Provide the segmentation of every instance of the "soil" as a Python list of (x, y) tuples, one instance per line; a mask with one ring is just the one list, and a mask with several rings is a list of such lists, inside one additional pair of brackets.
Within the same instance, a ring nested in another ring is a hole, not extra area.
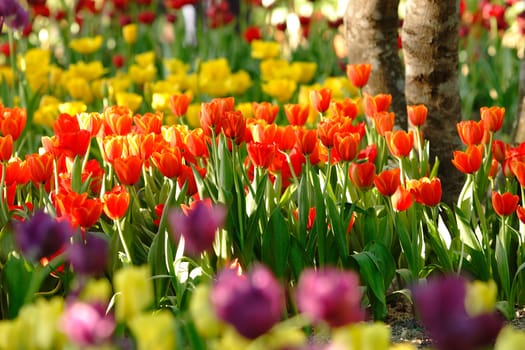
[[(395, 298), (388, 303), (388, 315), (385, 321), (391, 328), (391, 337), (393, 343), (411, 343), (419, 349), (431, 349), (432, 345), (431, 339), (427, 336), (423, 327), (416, 317), (412, 304), (405, 298)], [(525, 308), (523, 309), (516, 310), (516, 318), (508, 323), (512, 324), (517, 329), (525, 330)]]

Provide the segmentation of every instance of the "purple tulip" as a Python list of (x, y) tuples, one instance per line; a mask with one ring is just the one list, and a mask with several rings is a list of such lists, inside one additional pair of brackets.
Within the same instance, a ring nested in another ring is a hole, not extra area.
[(262, 265), (257, 265), (246, 275), (238, 275), (237, 270), (229, 269), (223, 270), (218, 276), (211, 293), (211, 301), (218, 316), (222, 320), (234, 326), (238, 333), (247, 338), (254, 339), (268, 331), (280, 320), (284, 307), (284, 290), (268, 269)]
[(332, 327), (338, 327), (365, 320), (365, 314), (364, 310), (361, 306), (361, 300), (362, 296), (359, 286), (359, 280), (357, 274), (352, 271), (342, 271), (335, 268), (326, 268), (318, 271), (311, 269), (302, 272), (297, 286), (296, 297), (299, 310), (310, 317), (315, 322), (323, 321)]
[(82, 347), (86, 346), (101, 345), (108, 341), (114, 332), (115, 326), (115, 320), (111, 314), (105, 314), (104, 308), (99, 304), (94, 304), (76, 301), (67, 305), (61, 320), (62, 331), (66, 334), (70, 341)]
[(413, 298), (421, 321), (439, 350), (465, 350), (476, 349), (492, 344), (495, 340), (503, 325), (503, 318), (495, 312), (478, 315), (473, 317), (468, 314), (465, 307), (466, 287), (466, 279), (458, 276), (447, 276), (430, 280), (425, 284), (416, 286), (413, 290)]
[(16, 29), (25, 27), (29, 22), (29, 14), (27, 10), (16, 0), (2, 0), (0, 3), (0, 33), (4, 22), (4, 20), (7, 24)]
[(15, 240), (18, 247), (23, 254), (28, 260), (36, 262), (45, 257), (50, 257), (54, 255), (61, 249), (62, 249), (68, 240), (73, 234), (73, 229), (69, 222), (65, 221), (59, 221), (43, 211), (39, 209), (34, 215), (24, 222), (15, 223)]
[(77, 241), (70, 246), (68, 250), (68, 260), (71, 264), (75, 272), (84, 275), (97, 276), (101, 275), (105, 271), (108, 262), (109, 246), (107, 239), (99, 235), (93, 233), (87, 232), (83, 241)]
[(185, 245), (185, 249), (188, 254), (196, 256), (212, 248), (215, 238), (217, 229), (223, 225), (226, 217), (226, 209), (221, 205), (215, 205), (209, 200), (198, 200), (193, 202), (190, 207), (182, 210), (176, 209), (171, 211), (168, 215), (168, 219), (174, 235), (175, 240), (179, 240), (181, 236), (184, 238)]

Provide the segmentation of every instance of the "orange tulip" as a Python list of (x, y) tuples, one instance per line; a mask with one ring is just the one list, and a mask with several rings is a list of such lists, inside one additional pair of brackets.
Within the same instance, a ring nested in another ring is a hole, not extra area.
[(92, 227), (98, 221), (103, 210), (102, 202), (98, 198), (90, 199), (87, 193), (78, 194), (77, 192), (72, 191), (70, 192), (61, 192), (56, 195), (55, 202), (56, 200), (57, 213), (61, 216), (69, 218), (73, 226), (77, 227), (78, 226), (85, 228)]
[(143, 115), (136, 115), (133, 119), (136, 126), (136, 131), (143, 134), (147, 134), (151, 133), (160, 134), (163, 121), (163, 115), (160, 113), (147, 113)]
[(334, 136), (336, 132), (341, 132), (341, 126), (336, 120), (329, 118), (323, 118), (318, 124), (317, 129), (319, 138), (322, 144), (328, 148), (332, 148), (334, 145)]
[(277, 145), (274, 143), (269, 143), (249, 142), (247, 146), (248, 155), (252, 163), (256, 166), (261, 167), (267, 169), (272, 163), (278, 151)]
[(311, 104), (318, 113), (323, 113), (329, 108), (332, 97), (332, 90), (329, 88), (322, 88), (318, 90), (312, 90), (310, 93), (310, 100)]
[(0, 161), (5, 162), (9, 160), (11, 158), (13, 150), (13, 137), (9, 134), (6, 136), (0, 137)]
[(381, 112), (385, 112), (389, 109), (392, 99), (392, 95), (388, 94), (380, 94), (373, 96), (366, 94), (365, 93), (364, 98), (365, 114), (369, 117), (373, 117), (376, 113)]
[(375, 177), (376, 173), (376, 169), (374, 163), (370, 162), (356, 163), (355, 162), (350, 164), (349, 172), (349, 176), (353, 184), (357, 187), (361, 189), (366, 189), (370, 187), (374, 182)]
[(480, 109), (481, 119), (484, 123), (485, 129), (491, 132), (495, 132), (501, 129), (503, 122), (505, 112), (505, 108), (493, 106), (489, 108), (487, 107), (481, 107)]
[[(316, 213), (316, 209), (315, 207), (311, 207), (310, 209), (309, 207), (307, 222), (306, 229), (309, 230), (312, 228), (315, 221)], [(293, 212), (293, 214), (296, 220), (299, 220), (298, 214), (298, 210), (296, 208)]]
[(229, 138), (239, 146), (244, 140), (246, 131), (246, 120), (240, 111), (227, 111), (221, 121), (221, 129), (225, 136)]
[(120, 158), (127, 153), (127, 141), (125, 137), (121, 136), (113, 135), (109, 135), (104, 138), (102, 144), (103, 155), (104, 161), (112, 164), (116, 158)]
[(226, 112), (230, 111), (234, 111), (234, 104), (235, 102), (233, 97), (229, 97), (225, 98), (214, 98), (209, 102), (201, 104), (200, 119), (200, 123), (203, 130), (206, 135), (210, 135), (212, 130), (214, 131), (215, 135), (218, 135), (221, 125), (221, 120), (224, 116)]
[(420, 105), (408, 105), (407, 108), (407, 112), (408, 118), (411, 124), (412, 125), (416, 127), (422, 126), (426, 121), (427, 118), (428, 110), (426, 106), (422, 104), (418, 104)]
[(96, 112), (90, 113), (81, 113), (76, 115), (79, 125), (81, 129), (89, 131), (92, 137), (97, 135), (101, 129), (103, 124), (104, 118), (100, 113)]
[(164, 147), (161, 151), (153, 153), (151, 158), (153, 163), (165, 177), (170, 178), (174, 178), (179, 176), (181, 171), (182, 164), (182, 160), (180, 150), (177, 148), (170, 148)]
[(181, 117), (185, 115), (187, 111), (189, 105), (192, 99), (192, 96), (187, 94), (175, 94), (170, 97), (169, 102), (170, 108), (172, 112), (175, 117)]
[(393, 207), (396, 211), (404, 211), (411, 207), (413, 203), (414, 199), (412, 193), (404, 188), (400, 185), (392, 196), (391, 198)]
[(394, 194), (400, 184), (400, 169), (398, 168), (387, 170), (383, 170), (380, 174), (376, 175), (374, 179), (374, 183), (379, 192), (384, 196), (390, 196)]
[(302, 104), (285, 104), (284, 107), (285, 114), (287, 118), (290, 125), (299, 126), (303, 126), (306, 122), (308, 118), (310, 110), (310, 106), (306, 104), (300, 105)]
[(517, 159), (513, 158), (509, 161), (510, 163), (510, 169), (512, 173), (516, 178), (520, 184), (520, 186), (525, 187), (525, 162), (519, 160)]
[(27, 113), (25, 109), (16, 107), (12, 108), (7, 108), (5, 107), (0, 109), (0, 130), (4, 136), (11, 135), (14, 141), (18, 139), (26, 125), (27, 119)]
[(519, 196), (508, 192), (501, 194), (497, 192), (492, 192), (492, 202), (493, 208), (496, 213), (501, 216), (508, 216), (512, 214), (516, 210), (519, 200)]
[(457, 130), (460, 138), (465, 145), (478, 144), (482, 143), (485, 132), (483, 120), (478, 121), (467, 120), (457, 123)]
[(358, 88), (361, 88), (367, 84), (372, 69), (372, 65), (368, 63), (362, 64), (348, 64), (346, 67), (346, 74), (352, 84), (353, 85)]
[(361, 139), (359, 134), (353, 133), (348, 134), (344, 134), (336, 133), (334, 139), (334, 149), (336, 150), (339, 160), (346, 161), (352, 161), (356, 157)]
[(139, 156), (134, 155), (123, 158), (116, 158), (113, 163), (113, 166), (118, 179), (119, 179), (120, 183), (127, 185), (132, 185), (138, 182), (140, 178), (142, 169), (143, 160)]
[(27, 162), (32, 182), (36, 184), (43, 183), (47, 182), (52, 177), (53, 173), (53, 156), (49, 153), (45, 153), (41, 155), (39, 154), (32, 154), (25, 157)]
[(407, 187), (414, 196), (414, 199), (419, 203), (428, 206), (434, 206), (440, 203), (442, 195), (442, 188), (440, 179), (436, 177), (431, 179), (425, 177), (418, 180), (411, 180), (407, 182)]
[(132, 110), (127, 107), (121, 106), (112, 106), (105, 109), (103, 113), (104, 115), (104, 134), (107, 135), (113, 134), (120, 135), (126, 135), (131, 131), (132, 127), (133, 118), (133, 114)]
[(391, 154), (396, 157), (407, 157), (412, 150), (414, 142), (413, 133), (412, 131), (406, 132), (402, 130), (398, 130), (393, 132), (386, 132), (385, 137), (388, 148)]
[(110, 219), (117, 220), (123, 217), (126, 213), (129, 206), (130, 199), (130, 195), (126, 188), (120, 185), (116, 185), (110, 192), (106, 192), (103, 196), (103, 211)]
[(489, 170), (488, 177), (492, 179), (496, 178), (499, 168), (499, 162), (493, 157), (492, 159), (491, 166)]
[(483, 145), (468, 145), (466, 151), (453, 151), (453, 157), (452, 162), (457, 169), (462, 172), (466, 174), (471, 174), (477, 171), (480, 167), (482, 163), (483, 158)]
[(207, 146), (208, 138), (204, 133), (203, 129), (198, 128), (191, 131), (186, 137), (186, 146), (189, 152), (195, 157), (208, 157), (209, 154)]
[(379, 135), (383, 136), (388, 132), (392, 131), (394, 126), (395, 119), (395, 115), (393, 112), (389, 112), (383, 111), (384, 112), (379, 112), (374, 115), (372, 119), (376, 130)]
[(253, 102), (253, 114), (254, 118), (266, 121), (268, 124), (272, 124), (274, 122), (279, 111), (279, 105), (274, 105), (268, 102)]
[(318, 149), (318, 145), (319, 139), (317, 138), (317, 134), (316, 130), (311, 129), (307, 130), (303, 129), (298, 129), (297, 132), (298, 138), (298, 142), (301, 152), (306, 155), (309, 155), (315, 152), (316, 149)]
[(507, 157), (507, 153), (510, 149), (510, 145), (500, 140), (494, 140), (492, 146), (492, 152), (493, 156), (497, 159), (498, 162), (503, 163)]
[(331, 107), (333, 115), (337, 118), (344, 117), (354, 120), (358, 113), (358, 107), (356, 103), (353, 99), (349, 98), (345, 98), (342, 102), (332, 101)]

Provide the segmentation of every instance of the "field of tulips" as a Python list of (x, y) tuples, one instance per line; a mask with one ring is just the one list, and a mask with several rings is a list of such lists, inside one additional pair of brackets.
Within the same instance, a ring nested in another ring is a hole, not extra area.
[[(392, 343), (388, 319), (390, 299), (403, 298), (411, 304), (436, 349), (517, 349), (525, 346), (525, 332), (506, 325), (525, 304), (525, 144), (510, 143), (516, 110), (520, 41), (507, 39), (523, 33), (524, 4), (465, 1), (462, 16), (461, 80), (464, 118), (456, 125), (463, 147), (454, 151), (452, 163), (466, 180), (454, 203), (443, 203), (438, 159), (430, 159), (430, 145), (422, 133), (428, 111), (424, 105), (407, 105), (409, 131), (397, 128), (389, 94), (370, 95), (365, 92), (372, 64), (347, 64), (342, 47), (342, 18), (336, 1), (296, 1), (295, 13), (286, 1), (243, 1), (237, 14), (222, 0), (201, 14), (194, 12), (196, 1), (111, 0), (99, 1), (6, 0), (0, 4), (0, 349), (417, 349), (414, 343)], [(186, 23), (192, 15), (198, 20), (193, 28)]]

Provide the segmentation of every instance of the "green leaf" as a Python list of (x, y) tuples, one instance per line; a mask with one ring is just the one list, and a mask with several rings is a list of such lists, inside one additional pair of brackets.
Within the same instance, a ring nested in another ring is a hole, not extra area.
[(502, 242), (500, 237), (496, 238), (495, 256), (496, 268), (500, 283), (499, 289), (503, 292), (504, 297), (508, 298), (511, 293), (510, 276), (509, 267), (508, 256), (506, 248)]
[(271, 216), (266, 230), (263, 234), (262, 241), (262, 258), (264, 263), (270, 267), (277, 277), (284, 277), (285, 270), (287, 265), (290, 243), (290, 234), (285, 221), (279, 209), (275, 209)]
[(407, 263), (409, 269), (412, 276), (411, 279), (416, 280), (419, 274), (419, 260), (420, 258), (417, 253), (417, 242), (414, 242), (412, 238), (410, 233), (403, 222), (399, 216), (395, 216), (395, 225), (402, 250), (405, 256)]
[[(165, 260), (164, 243), (162, 239), (166, 233), (157, 233), (154, 237), (148, 252), (147, 260), (149, 265), (151, 269), (152, 276), (166, 275), (169, 273), (166, 264)], [(167, 279), (163, 278), (154, 278), (153, 280), (155, 299), (158, 302), (162, 297), (166, 295), (167, 285)]]
[(467, 245), (475, 250), (482, 251), (481, 244), (481, 237), (478, 237), (471, 225), (470, 221), (464, 214), (461, 209), (456, 207), (456, 220), (459, 231), (461, 241)]
[(24, 304), (27, 293), (30, 289), (32, 273), (32, 269), (28, 262), (21, 257), (13, 253), (10, 253), (3, 269), (3, 279), (5, 283), (8, 299), (9, 308), (7, 313), (8, 318), (12, 319), (16, 317), (20, 309)]

